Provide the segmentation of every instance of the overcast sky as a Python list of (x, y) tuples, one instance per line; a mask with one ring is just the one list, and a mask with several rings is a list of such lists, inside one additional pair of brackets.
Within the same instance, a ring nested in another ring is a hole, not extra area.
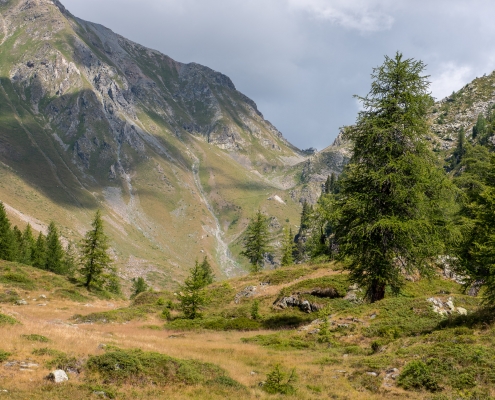
[(353, 94), (365, 95), (369, 90), (371, 69), (382, 64), (384, 55), (393, 56), (398, 49), (404, 56), (423, 60), (428, 66), (433, 97), (440, 99), (459, 89), (473, 79), (495, 69), (495, 1), (490, 0), (185, 0), (60, 0), (74, 15), (90, 21), (100, 23), (131, 40), (160, 51), (178, 61), (200, 63), (228, 75), (239, 90), (254, 100), (260, 110), (292, 143), (301, 148), (315, 147), (320, 149), (332, 143), (341, 126), (354, 123), (359, 106)]

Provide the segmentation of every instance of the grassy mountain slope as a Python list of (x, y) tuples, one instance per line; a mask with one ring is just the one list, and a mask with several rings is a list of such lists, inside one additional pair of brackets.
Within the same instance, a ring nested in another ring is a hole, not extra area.
[[(176, 299), (172, 292), (145, 292), (132, 301), (98, 299), (78, 286), (48, 273), (17, 264), (0, 262), (0, 330), (3, 340), (0, 346), (1, 367), (0, 388), (10, 398), (97, 398), (103, 394), (119, 399), (134, 398), (278, 398), (265, 392), (262, 383), (278, 364), (281, 371), (287, 373), (295, 368), (298, 379), (291, 384), (295, 392), (282, 398), (307, 399), (387, 399), (398, 398), (421, 399), (491, 399), (495, 394), (493, 390), (493, 313), (479, 309), (479, 299), (463, 295), (459, 284), (445, 278), (440, 270), (432, 280), (409, 281), (400, 297), (389, 296), (373, 305), (343, 299), (349, 288), (346, 277), (335, 264), (302, 265), (214, 283), (208, 289), (212, 299), (200, 320), (183, 320), (176, 308)], [(281, 309), (272, 303), (291, 295), (321, 306), (321, 311), (306, 313), (295, 307)], [(69, 382), (62, 385), (49, 384), (42, 378), (57, 366), (69, 371)], [(442, 316), (434, 312), (430, 297), (446, 302), (450, 299), (455, 310), (449, 315)], [(331, 299), (312, 294), (326, 289), (334, 293)], [(15, 294), (27, 301), (28, 305), (14, 305)], [(176, 367), (156, 375), (172, 361)], [(259, 304), (256, 319), (252, 318), (254, 302)], [(163, 310), (168, 310), (171, 320), (165, 321)], [(468, 311), (466, 316), (458, 313), (458, 306)], [(148, 379), (155, 379), (155, 384), (149, 385)]]
[[(300, 205), (288, 195), (288, 189), (298, 182), (283, 186), (275, 177), (279, 172), (304, 160), (304, 155), (284, 139), (258, 110), (255, 103), (238, 91), (228, 77), (201, 65), (179, 63), (160, 53), (130, 41), (101, 26), (75, 18), (58, 1), (34, 0), (9, 0), (0, 2), (1, 37), (0, 43), (0, 199), (7, 204), (10, 217), (18, 224), (32, 223), (36, 229), (44, 229), (50, 220), (56, 220), (67, 239), (78, 240), (88, 228), (92, 215), (97, 208), (102, 208), (122, 277), (149, 276), (157, 286), (170, 286), (176, 278), (180, 280), (196, 258), (208, 255), (213, 262), (219, 275), (233, 275), (242, 270), (242, 265), (232, 259), (228, 245), (237, 239), (245, 227), (249, 217), (260, 207), (282, 223), (286, 218), (296, 222)], [(286, 200), (282, 211), (282, 204), (268, 199), (277, 194)]]

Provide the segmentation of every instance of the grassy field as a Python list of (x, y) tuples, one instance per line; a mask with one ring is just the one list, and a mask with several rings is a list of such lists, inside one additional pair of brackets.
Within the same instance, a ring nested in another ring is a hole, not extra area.
[[(108, 298), (101, 294), (89, 293), (76, 282), (22, 265), (2, 262), (0, 266), (0, 350), (0, 397), (12, 399), (83, 399), (91, 398), (144, 399), (170, 398), (179, 399), (268, 398), (321, 399), (490, 399), (493, 394), (495, 356), (493, 314), (480, 308), (479, 299), (464, 295), (459, 285), (442, 277), (407, 283), (402, 294), (373, 304), (343, 300), (349, 286), (346, 276), (335, 264), (300, 265), (214, 283), (207, 289), (211, 300), (198, 321), (182, 319), (174, 292), (145, 292), (132, 301)], [(272, 304), (283, 297), (295, 295), (321, 307), (319, 312), (307, 313), (297, 308), (279, 309)], [(468, 310), (467, 315), (454, 314), (443, 317), (433, 312), (430, 296), (446, 301), (450, 297), (456, 306)], [(68, 370), (69, 382), (57, 385), (43, 378), (56, 367)], [(334, 299), (314, 296), (314, 289), (335, 289)], [(254, 294), (248, 298), (238, 295), (242, 291)], [(22, 298), (28, 305), (15, 305)]]

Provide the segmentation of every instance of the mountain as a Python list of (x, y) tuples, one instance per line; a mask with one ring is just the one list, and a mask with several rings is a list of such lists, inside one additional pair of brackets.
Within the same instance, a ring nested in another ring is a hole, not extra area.
[(259, 207), (271, 215), (274, 235), (287, 223), (298, 224), (301, 200), (317, 198), (318, 178), (308, 178), (315, 162), (336, 149), (327, 150), (310, 157), (289, 143), (273, 125), (265, 119), (253, 101), (238, 91), (228, 77), (207, 67), (194, 63), (185, 64), (133, 42), (100, 25), (84, 21), (74, 16), (57, 0), (0, 0), (0, 200), (5, 203), (10, 217), (19, 225), (30, 223), (36, 230), (44, 230), (51, 219), (57, 221), (66, 240), (78, 241), (87, 229), (96, 209), (102, 209), (116, 260), (123, 278), (146, 276), (157, 285), (167, 287), (175, 280), (180, 280), (196, 259), (209, 256), (219, 276), (235, 275), (243, 270), (239, 238), (251, 217)]

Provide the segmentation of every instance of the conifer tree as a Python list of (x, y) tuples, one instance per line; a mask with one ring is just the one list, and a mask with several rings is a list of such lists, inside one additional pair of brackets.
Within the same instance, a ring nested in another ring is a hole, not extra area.
[(37, 268), (44, 269), (46, 264), (46, 251), (47, 253), (46, 244), (46, 239), (42, 232), (40, 232), (31, 253), (31, 264)]
[(475, 126), (473, 127), (472, 136), (473, 140), (479, 136), (481, 141), (486, 132), (486, 121), (483, 115), (479, 113)]
[(64, 256), (64, 251), (62, 246), (60, 242), (58, 230), (53, 220), (49, 225), (46, 240), (46, 253), (45, 264), (44, 269), (53, 272), (57, 274), (64, 274), (68, 271), (65, 271), (63, 262)]
[(283, 230), (283, 236), (281, 252), (282, 253), (281, 260), (281, 266), (288, 266), (294, 264), (294, 256), (295, 246), (294, 239), (291, 228), (285, 227)]
[(456, 147), (454, 151), (453, 156), (452, 168), (455, 168), (461, 161), (465, 153), (465, 132), (464, 127), (461, 127), (458, 134), (458, 138)]
[(358, 97), (365, 109), (359, 113), (355, 126), (346, 130), (343, 136), (353, 144), (353, 154), (339, 182), (340, 191), (336, 203), (335, 238), (338, 244), (338, 259), (343, 261), (352, 281), (363, 287), (369, 300), (373, 302), (384, 298), (386, 286), (398, 293), (403, 283), (403, 272), (411, 273), (415, 270), (427, 275), (431, 270), (428, 260), (444, 251), (444, 240), (452, 231), (446, 214), (451, 208), (449, 202), (452, 198), (452, 189), (449, 181), (437, 161), (426, 140), (429, 130), (427, 112), (433, 102), (428, 90), (429, 86), (428, 77), (422, 75), (425, 65), (420, 61), (405, 58), (398, 52), (393, 58), (386, 57), (382, 66), (373, 69), (371, 90), (366, 97)]
[(28, 223), (22, 234), (22, 238), (20, 250), (20, 256), (19, 258), (21, 263), (28, 265), (32, 265), (32, 253), (35, 246), (36, 242), (33, 235), (32, 229), (30, 224)]
[(458, 273), (463, 276), (467, 287), (474, 285), (478, 289), (485, 286), (484, 299), (489, 306), (495, 306), (495, 227), (493, 221), (495, 221), (495, 155), (491, 153), (484, 147), (479, 145), (475, 146), (466, 145), (466, 155), (461, 164), (464, 171), (455, 178), (456, 185), (462, 190), (461, 205), (458, 222), (462, 230), (462, 240), (454, 249), (459, 266)]
[(13, 261), (15, 256), (14, 252), (15, 250), (14, 237), (11, 228), (11, 224), (7, 216), (5, 208), (2, 201), (0, 204), (0, 259), (9, 261)]
[(207, 257), (205, 256), (201, 264), (200, 265), (200, 269), (203, 276), (203, 280), (206, 286), (207, 285), (213, 283), (215, 277), (214, 276), (212, 268), (209, 262)]
[(252, 218), (246, 229), (244, 240), (244, 249), (240, 254), (248, 258), (251, 264), (251, 271), (254, 273), (261, 271), (263, 269), (265, 256), (270, 252), (271, 248), (269, 244), (270, 242), (270, 238), (268, 218), (262, 214), (261, 210), (258, 210), (254, 218)]
[(188, 277), (185, 281), (183, 285), (180, 286), (180, 290), (178, 298), (180, 302), (180, 307), (186, 318), (193, 319), (200, 317), (201, 315), (200, 311), (209, 301), (205, 288), (207, 284), (204, 279), (204, 271), (198, 262), (196, 260), (194, 268), (192, 268)]
[(139, 277), (137, 278), (133, 278), (132, 281), (132, 293), (130, 297), (132, 299), (136, 297), (137, 295), (146, 291), (150, 288), (149, 287), (143, 277)]
[(92, 229), (87, 232), (81, 244), (81, 255), (82, 267), (79, 272), (83, 277), (85, 281), (85, 286), (89, 289), (93, 286), (102, 288), (105, 282), (105, 271), (109, 269), (111, 265), (111, 259), (107, 252), (108, 248), (108, 239), (103, 230), (103, 223), (100, 210), (98, 210), (95, 215), (92, 225)]
[(22, 233), (18, 227), (14, 226), (11, 233), (13, 238), (12, 245), (12, 261), (22, 262), (21, 261), (21, 257), (22, 237)]
[(76, 248), (73, 243), (69, 242), (65, 250), (63, 260), (63, 271), (64, 269), (66, 275), (70, 276), (68, 277), (73, 277), (77, 267), (78, 263), (78, 254), (76, 250)]

